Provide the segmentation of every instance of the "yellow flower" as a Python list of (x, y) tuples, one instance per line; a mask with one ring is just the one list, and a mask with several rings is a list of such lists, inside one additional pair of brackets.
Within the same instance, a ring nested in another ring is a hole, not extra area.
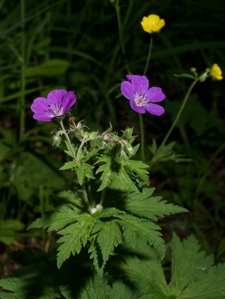
[(165, 20), (160, 18), (158, 15), (152, 14), (147, 17), (143, 17), (141, 23), (143, 30), (151, 34), (160, 31), (161, 29), (165, 24)]
[(217, 65), (219, 64), (214, 63), (216, 64), (213, 64), (209, 71), (210, 73), (210, 77), (211, 75), (212, 79), (217, 80), (221, 80), (223, 79), (222, 72), (219, 66)]

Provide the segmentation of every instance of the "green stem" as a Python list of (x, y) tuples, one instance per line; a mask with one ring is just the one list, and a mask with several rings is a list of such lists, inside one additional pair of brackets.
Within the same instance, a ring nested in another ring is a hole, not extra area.
[(150, 60), (152, 50), (153, 40), (153, 36), (151, 35), (150, 39), (149, 50), (146, 63), (144, 71), (144, 77), (146, 75)]
[(196, 78), (192, 83), (189, 88), (184, 98), (181, 106), (171, 127), (170, 128), (161, 144), (158, 149), (158, 151), (165, 145), (172, 132), (178, 121), (184, 109), (191, 92), (196, 84), (199, 80), (199, 78)]
[(119, 36), (120, 44), (123, 56), (126, 69), (128, 74), (130, 74), (131, 73), (125, 57), (126, 50), (125, 49), (125, 44), (123, 38), (123, 30), (121, 20), (120, 11), (119, 0), (117, 0), (115, 6), (116, 11), (117, 15), (117, 19), (119, 32)]
[(73, 147), (71, 143), (71, 141), (68, 135), (66, 130), (65, 129), (63, 122), (63, 119), (60, 120), (60, 125), (62, 129), (63, 133), (66, 138), (66, 139), (68, 142), (70, 149), (70, 150), (72, 154), (74, 159), (76, 159), (76, 155)]
[(142, 114), (139, 114), (139, 119), (140, 129), (141, 145), (141, 153), (142, 161), (145, 162), (145, 145), (144, 130), (143, 119)]
[[(145, 162), (145, 150), (144, 152), (145, 146), (145, 136), (143, 120), (142, 114), (139, 114), (140, 133), (141, 141), (141, 153), (142, 161)], [(149, 51), (148, 54), (145, 68), (144, 72), (144, 76), (145, 76), (149, 65), (152, 49), (153, 40), (152, 35), (151, 35), (149, 47)]]
[(105, 197), (106, 192), (106, 188), (104, 189), (103, 190), (101, 196), (100, 203), (99, 203), (102, 207), (103, 205), (103, 204)]
[(21, 10), (21, 58), (20, 56), (21, 64), (21, 95), (19, 105), (19, 120), (20, 118), (19, 125), (19, 138), (20, 142), (24, 133), (25, 127), (25, 89), (26, 85), (25, 76), (25, 0), (21, 0), (20, 2)]

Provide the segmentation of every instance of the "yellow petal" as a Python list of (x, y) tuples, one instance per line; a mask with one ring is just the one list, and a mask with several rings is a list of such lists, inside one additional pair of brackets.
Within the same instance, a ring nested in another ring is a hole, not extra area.
[(158, 15), (152, 14), (147, 17), (143, 17), (141, 23), (143, 30), (151, 34), (160, 31), (161, 29), (165, 24), (165, 20), (160, 18)]
[(217, 80), (221, 80), (223, 79), (222, 72), (219, 66), (217, 66), (219, 65), (215, 63), (215, 65), (214, 63), (210, 69), (210, 76), (213, 78), (211, 79)]

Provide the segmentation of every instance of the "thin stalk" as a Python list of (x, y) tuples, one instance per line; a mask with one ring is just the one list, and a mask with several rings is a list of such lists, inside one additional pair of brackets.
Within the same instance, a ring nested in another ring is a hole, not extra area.
[(170, 128), (161, 144), (158, 149), (158, 151), (165, 145), (172, 132), (178, 121), (184, 109), (191, 92), (196, 84), (199, 80), (199, 78), (196, 78), (192, 83), (189, 88), (184, 98), (181, 106), (179, 110), (173, 123)]
[(70, 150), (72, 154), (74, 159), (76, 159), (76, 155), (73, 147), (71, 143), (71, 141), (68, 135), (66, 130), (65, 129), (63, 122), (63, 119), (60, 120), (60, 125), (62, 129), (63, 133), (66, 138), (66, 139), (68, 142), (70, 149)]
[[(140, 129), (141, 145), (141, 153), (142, 161), (145, 162), (145, 150), (144, 152), (145, 144), (145, 136), (143, 120), (142, 114), (139, 114), (139, 121)], [(152, 34), (150, 38), (149, 49), (147, 59), (143, 75), (145, 76), (149, 65), (152, 49), (153, 41)]]
[(105, 197), (106, 192), (106, 188), (104, 189), (103, 190), (101, 194), (101, 195), (100, 203), (99, 203), (102, 207), (103, 205), (103, 204)]
[(116, 11), (117, 15), (117, 19), (119, 32), (119, 36), (120, 44), (123, 56), (126, 69), (128, 74), (130, 74), (131, 73), (129, 69), (129, 67), (127, 63), (125, 53), (126, 55), (125, 44), (123, 38), (123, 28), (121, 20), (120, 11), (119, 0), (117, 0), (115, 6)]
[(146, 75), (150, 60), (152, 50), (153, 40), (153, 36), (151, 35), (150, 37), (149, 50), (146, 63), (144, 71), (144, 77)]
[(21, 141), (22, 138), (25, 130), (25, 90), (26, 86), (25, 69), (25, 0), (21, 0), (20, 2), (21, 12), (21, 58), (20, 56), (21, 64), (21, 90), (20, 88), (21, 95), (19, 103), (19, 140)]
[(139, 121), (140, 129), (141, 145), (141, 153), (142, 161), (145, 162), (145, 150), (144, 152), (145, 146), (144, 130), (143, 119), (142, 114), (139, 114)]

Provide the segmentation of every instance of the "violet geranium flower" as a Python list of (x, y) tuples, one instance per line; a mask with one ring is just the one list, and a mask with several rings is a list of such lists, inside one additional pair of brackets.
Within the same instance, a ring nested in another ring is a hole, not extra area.
[(127, 75), (126, 77), (127, 81), (122, 82), (121, 87), (121, 91), (124, 96), (129, 100), (131, 108), (138, 113), (143, 114), (147, 111), (152, 114), (158, 116), (162, 115), (165, 111), (163, 107), (154, 103), (162, 101), (166, 98), (160, 87), (153, 87), (149, 88), (149, 81), (146, 76), (134, 75)]
[(54, 120), (56, 118), (60, 118), (66, 114), (70, 109), (76, 101), (76, 95), (71, 91), (67, 92), (66, 90), (62, 89), (60, 90), (54, 90), (50, 92), (47, 96), (47, 98), (41, 97), (36, 98), (31, 106), (31, 109), (34, 113), (33, 118), (40, 121), (44, 121), (46, 122)]

